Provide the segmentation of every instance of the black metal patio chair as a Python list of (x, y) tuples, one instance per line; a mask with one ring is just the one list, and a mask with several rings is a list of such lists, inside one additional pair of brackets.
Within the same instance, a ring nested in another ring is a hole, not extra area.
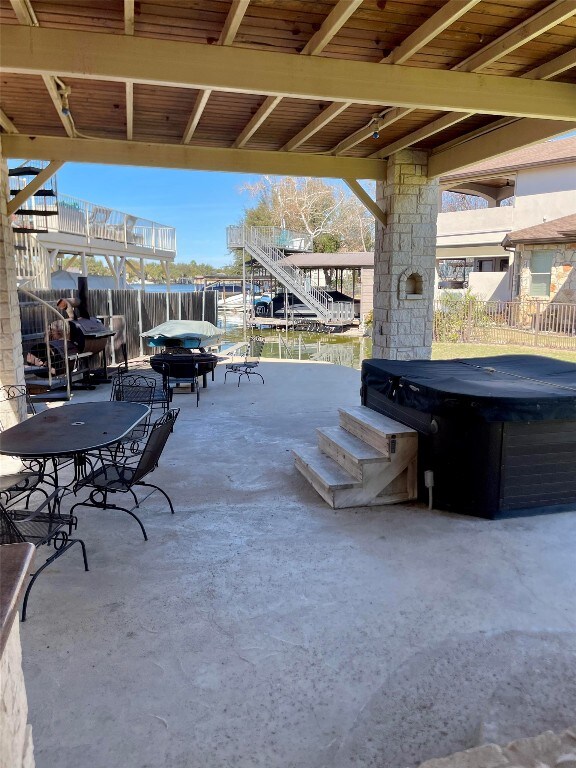
[(24, 542), (31, 542), (37, 549), (44, 545), (51, 545), (54, 549), (54, 553), (48, 556), (46, 560), (32, 575), (24, 596), (22, 608), (22, 621), (26, 621), (27, 605), (31, 589), (41, 572), (55, 560), (77, 543), (81, 545), (85, 570), (89, 571), (85, 543), (80, 539), (70, 538), (69, 532), (65, 530), (69, 523), (68, 518), (60, 515), (60, 507), (61, 491), (56, 489), (37, 508), (33, 509), (11, 506), (7, 508), (0, 503), (0, 545)]
[(139, 444), (148, 437), (150, 430), (152, 409), (155, 401), (156, 381), (153, 377), (148, 377), (138, 374), (116, 374), (113, 379), (110, 400), (114, 401), (133, 402), (140, 403), (150, 408), (150, 413), (127, 435), (120, 442), (115, 448), (120, 449), (128, 445), (133, 454), (139, 452)]
[[(23, 494), (27, 495), (34, 489), (39, 489), (46, 498), (48, 494), (39, 487), (46, 478), (46, 464), (43, 460), (34, 458), (22, 460), (15, 456), (10, 462), (10, 466), (3, 466), (0, 475), (0, 498), (6, 503)], [(0, 433), (13, 420), (15, 415), (32, 414), (36, 413), (34, 406), (28, 394), (26, 387), (22, 385), (5, 385), (0, 388)], [(5, 460), (6, 465), (9, 460)]]
[(244, 359), (240, 362), (226, 363), (225, 382), (228, 374), (233, 373), (238, 374), (238, 388), (242, 377), (246, 375), (249, 381), (252, 375), (258, 376), (264, 385), (264, 378), (259, 372), (255, 370), (259, 365), (260, 360), (265, 342), (263, 337), (255, 336), (249, 338), (246, 348)]
[(150, 385), (153, 383), (155, 387), (151, 405), (151, 409), (162, 409), (163, 413), (168, 410), (172, 401), (172, 390), (170, 386), (170, 373), (168, 365), (162, 363), (158, 368), (158, 373), (156, 370), (142, 369), (141, 367), (131, 368), (127, 366), (118, 369), (114, 375), (113, 382), (113, 387), (121, 391), (126, 386), (133, 386), (136, 382), (140, 384), (146, 383)]
[[(134, 491), (135, 487), (147, 487), (153, 489), (145, 498), (158, 490), (167, 500), (172, 514), (174, 514), (174, 509), (168, 494), (159, 486), (144, 482), (144, 478), (156, 468), (165, 445), (172, 431), (180, 409), (171, 409), (153, 424), (145, 446), (136, 465), (128, 459), (119, 460), (112, 454), (108, 456), (102, 455), (100, 464), (84, 477), (78, 481), (74, 489), (75, 494), (84, 489), (91, 489), (86, 500), (73, 505), (70, 514), (78, 507), (86, 507), (100, 509), (112, 509), (125, 512), (137, 521), (145, 539), (148, 539), (143, 523), (133, 510), (140, 507), (140, 502)], [(129, 509), (115, 504), (109, 500), (109, 496), (115, 494), (130, 494), (134, 500), (135, 506)]]

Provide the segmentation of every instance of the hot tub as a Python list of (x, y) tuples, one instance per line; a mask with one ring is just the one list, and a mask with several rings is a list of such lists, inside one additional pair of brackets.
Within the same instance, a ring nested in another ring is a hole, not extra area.
[(530, 355), (509, 356), (440, 361), (417, 361), (365, 360), (362, 365), (362, 404), (414, 428), (419, 432), (419, 494), (424, 501), (428, 493), (424, 485), (424, 472), (431, 469), (434, 479), (433, 497), (435, 508), (493, 519), (504, 517), (547, 513), (576, 509), (576, 364)]

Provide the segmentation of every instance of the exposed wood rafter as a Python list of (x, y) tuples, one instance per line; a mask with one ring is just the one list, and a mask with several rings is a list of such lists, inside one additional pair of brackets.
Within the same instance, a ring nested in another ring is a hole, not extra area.
[(100, 139), (68, 138), (36, 135), (8, 134), (2, 137), (3, 154), (8, 158), (34, 157), (40, 159), (152, 167), (160, 167), (263, 174), (304, 176), (325, 178), (384, 179), (386, 167), (385, 161), (360, 158), (336, 157), (306, 153), (286, 153), (271, 151), (240, 150), (184, 145)]
[(71, 138), (75, 136), (75, 131), (73, 122), (71, 115), (63, 113), (63, 105), (60, 86), (59, 85), (60, 80), (54, 76), (43, 74), (42, 78), (44, 82), (58, 115), (67, 134)]
[(550, 5), (532, 16), (477, 52), (455, 66), (453, 69), (464, 72), (474, 72), (487, 66), (549, 30), (553, 27), (565, 21), (576, 14), (576, 2), (572, 0), (557, 0)]
[(38, 26), (39, 23), (31, 4), (29, 0), (10, 0), (11, 5), (20, 24), (30, 26)]
[(308, 42), (303, 49), (301, 55), (317, 55), (324, 49), (361, 4), (364, 0), (339, 0), (324, 21), (319, 29)]
[[(228, 47), (232, 43), (248, 7), (250, 0), (233, 0), (217, 44)], [(182, 144), (188, 144), (191, 140), (198, 125), (212, 92), (212, 89), (202, 89), (198, 94), (193, 108), (185, 129), (182, 139)]]
[(365, 126), (352, 134), (337, 144), (332, 150), (332, 154), (339, 155), (370, 137), (376, 127), (381, 130), (399, 120), (410, 113), (413, 109), (396, 107), (390, 110), (380, 118), (377, 121), (376, 125)]
[(124, 0), (124, 26), (126, 35), (134, 35), (135, 23), (135, 4), (134, 0)]
[(292, 151), (308, 140), (312, 136), (323, 128), (338, 115), (342, 113), (349, 105), (345, 103), (336, 102), (324, 109), (321, 114), (309, 123), (295, 136), (282, 147), (282, 151)]
[(7, 211), (8, 215), (14, 214), (21, 205), (33, 195), (65, 164), (62, 160), (57, 162), (52, 162), (38, 173), (26, 186), (26, 187), (18, 192), (13, 199), (7, 202)]
[(355, 195), (383, 226), (386, 226), (388, 222), (386, 212), (377, 204), (356, 179), (344, 178), (343, 180)]
[(242, 148), (249, 141), (252, 136), (258, 129), (281, 101), (282, 96), (268, 96), (253, 116), (232, 145), (233, 148)]
[(15, 125), (9, 117), (5, 114), (3, 110), (0, 109), (0, 125), (5, 132), (11, 134), (19, 133)]
[(448, 2), (428, 19), (414, 32), (410, 35), (386, 57), (382, 59), (382, 63), (397, 64), (402, 64), (410, 58), (427, 44), (480, 2), (482, 0), (448, 0)]
[(559, 75), (572, 68), (576, 67), (576, 47), (571, 50), (537, 67), (522, 75), (523, 78), (541, 80), (548, 80)]
[(380, 149), (369, 156), (373, 158), (383, 158), (395, 153), (446, 129), (471, 117), (474, 113), (449, 113), (429, 123), (425, 126), (394, 142)]

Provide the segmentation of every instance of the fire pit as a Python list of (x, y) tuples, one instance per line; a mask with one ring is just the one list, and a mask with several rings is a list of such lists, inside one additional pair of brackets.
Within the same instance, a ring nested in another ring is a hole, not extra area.
[(217, 355), (178, 348), (170, 349), (150, 357), (150, 366), (161, 374), (167, 365), (170, 379), (184, 379), (193, 381), (202, 376), (203, 381), (203, 388), (207, 387), (207, 376), (209, 372), (214, 380), (214, 370), (218, 361)]

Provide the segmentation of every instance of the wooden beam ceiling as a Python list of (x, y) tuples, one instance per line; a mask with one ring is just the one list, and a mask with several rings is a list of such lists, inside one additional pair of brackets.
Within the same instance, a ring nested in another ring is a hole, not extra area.
[(386, 170), (386, 161), (360, 158), (335, 157), (324, 155), (203, 147), (178, 144), (166, 144), (120, 140), (69, 138), (35, 135), (14, 134), (2, 136), (3, 155), (8, 158), (32, 157), (42, 160), (80, 162), (135, 166), (175, 168), (244, 173), (304, 176), (325, 178), (384, 179)]
[(320, 28), (307, 43), (301, 53), (303, 55), (317, 55), (324, 50), (324, 49), (357, 9), (362, 4), (363, 0), (339, 0), (324, 21)]
[[(127, 140), (133, 140), (133, 120), (134, 116), (133, 107), (133, 81), (127, 81), (125, 85), (126, 117), (126, 136)], [(124, 0), (124, 30), (126, 35), (133, 35), (135, 27), (135, 5), (134, 0)]]
[(3, 110), (0, 109), (0, 125), (5, 132), (9, 134), (13, 134), (18, 133), (18, 130), (10, 118), (5, 114)]
[[(200, 45), (155, 39), (39, 28), (6, 27), (3, 31), (0, 65), (7, 72), (34, 74), (57, 73), (61, 76), (147, 83), (177, 87), (208, 88), (226, 91), (379, 105), (390, 104), (404, 107), (576, 121), (576, 85), (501, 77), (478, 74), (351, 61), (312, 56), (301, 56), (240, 48)], [(379, 77), (374, 78), (376, 65)]]
[[(233, 0), (218, 41), (218, 45), (228, 46), (232, 44), (239, 27), (248, 7), (250, 0)], [(212, 92), (212, 89), (202, 89), (198, 94), (183, 135), (181, 143), (186, 144), (190, 142), (195, 132)]]

